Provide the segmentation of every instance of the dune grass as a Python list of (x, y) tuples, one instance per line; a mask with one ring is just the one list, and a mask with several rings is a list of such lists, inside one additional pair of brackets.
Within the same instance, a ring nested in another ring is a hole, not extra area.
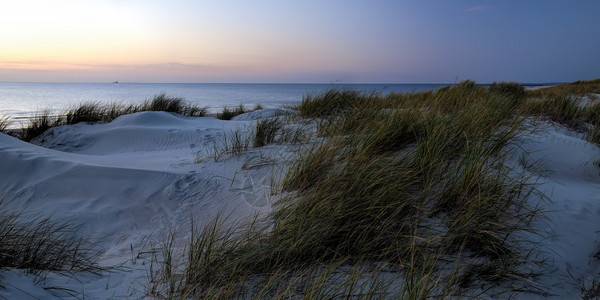
[[(600, 94), (600, 79), (585, 81), (579, 81), (531, 90), (526, 92), (527, 97), (527, 101), (523, 108), (526, 114), (547, 117), (552, 121), (557, 122), (579, 131), (585, 130), (583, 123), (587, 122), (593, 125), (600, 124), (600, 103), (593, 101), (596, 97), (595, 94)], [(582, 102), (582, 97), (587, 97), (591, 100), (584, 106)]]
[(262, 147), (275, 141), (277, 135), (283, 128), (283, 121), (276, 117), (274, 118), (267, 118), (256, 121), (256, 126), (254, 131), (253, 146), (256, 147)]
[(175, 113), (187, 116), (197, 117), (201, 117), (205, 115), (207, 111), (207, 107), (202, 107), (188, 103), (183, 98), (179, 97), (168, 97), (165, 93), (161, 93), (153, 98), (152, 100), (147, 100), (141, 105), (135, 108), (136, 111), (162, 111)]
[[(246, 132), (246, 130), (242, 127), (232, 129), (224, 132), (223, 136), (217, 138), (217, 140), (212, 143), (212, 147), (207, 147), (205, 155), (209, 158), (212, 158), (216, 162), (220, 161), (224, 156), (231, 155), (237, 155), (247, 151), (251, 148), (252, 136)], [(205, 158), (202, 153), (198, 153), (195, 161), (198, 163), (203, 161)]]
[(195, 161), (198, 163), (204, 161), (205, 157), (212, 158), (216, 163), (228, 155), (237, 155), (247, 151), (253, 148), (260, 148), (272, 143), (285, 143), (296, 144), (307, 140), (302, 126), (287, 127), (284, 119), (277, 117), (258, 119), (253, 126), (239, 127), (234, 129), (225, 131), (223, 135), (218, 137), (216, 141), (212, 143), (212, 147), (208, 147), (205, 153), (199, 152)]
[[(298, 110), (303, 117), (321, 117), (335, 115), (339, 115), (350, 110), (358, 105), (357, 101), (369, 101), (368, 97), (364, 97), (359, 91), (349, 90), (339, 90), (331, 89), (319, 95), (308, 95), (303, 98), (302, 103), (298, 106), (293, 108)], [(370, 95), (374, 97), (376, 94)]]
[(138, 105), (125, 105), (114, 103), (104, 105), (98, 102), (83, 103), (76, 107), (67, 110), (61, 113), (52, 114), (47, 110), (37, 114), (22, 128), (20, 138), (26, 141), (30, 141), (52, 127), (76, 124), (81, 122), (96, 123), (106, 123), (111, 121), (122, 115), (145, 111), (162, 111), (175, 113), (187, 116), (200, 117), (204, 116), (207, 112), (207, 108), (188, 103), (183, 98), (177, 97), (170, 97), (162, 92), (151, 100), (147, 100), (143, 103)]
[(551, 97), (538, 99), (534, 98), (527, 101), (529, 102), (525, 105), (525, 109), (529, 115), (540, 116), (548, 118), (552, 121), (565, 125), (574, 129), (579, 129), (581, 126), (584, 119), (584, 108), (580, 105), (581, 99), (573, 95), (561, 95)]
[[(275, 211), (265, 219), (256, 219), (242, 226), (229, 226), (219, 218), (203, 228), (194, 228), (185, 247), (176, 247), (173, 236), (164, 242), (157, 262), (160, 269), (148, 293), (157, 298), (192, 298), (215, 299), (250, 298), (288, 299), (293, 298), (325, 298), (416, 299), (472, 296), (470, 288), (490, 289), (509, 284), (513, 290), (536, 291), (529, 280), (538, 274), (540, 262), (535, 260), (536, 247), (530, 239), (535, 234), (530, 227), (531, 222), (543, 216), (536, 205), (540, 197), (525, 172), (506, 163), (515, 144), (515, 137), (525, 129), (523, 119), (532, 115), (567, 124), (576, 124), (595, 119), (595, 108), (581, 108), (577, 96), (523, 94), (523, 88), (513, 83), (496, 83), (485, 89), (470, 80), (432, 92), (380, 94), (330, 90), (320, 95), (307, 95), (297, 108), (302, 117), (320, 119), (319, 136), (290, 168), (281, 185), (287, 196), (277, 203)], [(232, 133), (224, 140), (227, 153), (236, 154), (248, 150), (251, 139), (255, 147), (268, 144), (284, 131), (274, 119), (265, 119), (257, 122), (254, 134)], [(572, 88), (588, 92), (588, 88)]]
[(58, 115), (52, 114), (47, 110), (33, 116), (33, 117), (29, 119), (28, 124), (22, 128), (20, 138), (25, 141), (29, 141), (45, 132), (47, 130), (51, 128), (59, 126), (64, 125), (64, 118)]
[(549, 87), (545, 87), (529, 91), (526, 92), (529, 97), (541, 98), (548, 97), (555, 97), (567, 95), (578, 95), (582, 96), (590, 94), (600, 94), (600, 78), (592, 80), (584, 81), (578, 81), (574, 82), (555, 85)]
[(426, 231), (419, 225), (433, 217), (444, 216), (442, 242), (434, 248), (455, 247), (499, 259), (516, 251), (509, 245), (509, 236), (525, 224), (518, 226), (511, 221), (522, 219), (519, 214), (530, 214), (533, 210), (527, 208), (524, 201), (530, 192), (525, 179), (520, 179), (503, 167), (503, 154), (520, 128), (521, 118), (514, 116), (503, 98), (488, 98), (480, 106), (477, 102), (482, 90), (475, 86), (467, 84), (441, 91), (442, 95), (432, 94), (431, 103), (433, 107), (426, 111), (404, 108), (384, 114), (377, 119), (369, 118), (361, 123), (353, 122), (353, 128), (348, 128), (343, 118), (342, 126), (329, 125), (342, 130), (327, 142), (301, 158), (288, 174), (283, 187), (289, 190), (301, 190), (300, 199), (291, 201), (275, 214), (275, 226), (271, 234), (286, 237), (288, 244), (299, 237), (299, 230), (310, 233), (302, 248), (298, 246), (290, 255), (299, 261), (316, 261), (341, 255), (365, 257), (376, 260), (404, 257), (406, 238), (418, 233), (426, 240)]
[(259, 110), (261, 110), (265, 107), (259, 104), (255, 105), (253, 109), (247, 109), (243, 104), (239, 104), (239, 105), (234, 107), (224, 106), (221, 112), (217, 113), (216, 117), (219, 119), (224, 120), (230, 120), (235, 117), (242, 114)]
[(77, 228), (67, 223), (55, 221), (48, 217), (27, 214), (22, 212), (13, 212), (7, 211), (0, 200), (0, 269), (22, 269), (39, 276), (49, 271), (64, 272), (72, 274), (79, 272), (97, 272), (101, 270), (96, 261), (101, 252), (95, 244), (86, 239), (76, 235)]
[(223, 120), (230, 120), (234, 117), (238, 115), (240, 115), (249, 111), (242, 105), (244, 104), (240, 104), (239, 106), (233, 108), (225, 106), (224, 106), (222, 111), (219, 114), (218, 112), (216, 118)]
[(0, 119), (0, 132), (6, 132), (6, 130), (10, 124), (10, 117), (5, 116), (1, 116)]
[(587, 140), (590, 142), (594, 143), (599, 146), (600, 146), (600, 129), (599, 125), (594, 125), (589, 131), (588, 133)]
[(94, 123), (98, 122), (103, 121), (109, 117), (106, 112), (104, 108), (98, 103), (90, 102), (92, 103), (83, 103), (78, 107), (68, 111), (66, 115), (65, 124), (75, 124), (81, 122), (87, 122)]
[(504, 281), (525, 290), (539, 263), (532, 258), (529, 237), (532, 233), (529, 223), (541, 214), (532, 198), (536, 191), (524, 171), (509, 168), (506, 163), (515, 138), (524, 128), (521, 107), (525, 101), (518, 87), (487, 89), (468, 81), (434, 92), (382, 95), (332, 91), (306, 97), (297, 109), (306, 117), (323, 119), (319, 131), (323, 139), (299, 157), (289, 170), (282, 186), (289, 196), (279, 201), (276, 209), (268, 219), (257, 221), (246, 227), (232, 228), (214, 223), (195, 234), (188, 244), (188, 260), (166, 277), (179, 279), (180, 284), (168, 291), (169, 297), (229, 298), (258, 296), (280, 299), (292, 297), (339, 298), (365, 297), (418, 299), (466, 295), (472, 286), (493, 288)]
[(583, 108), (583, 114), (585, 118), (585, 121), (593, 125), (600, 125), (600, 102), (591, 102)]
[(525, 97), (527, 94), (525, 88), (521, 84), (514, 82), (493, 82), (489, 87), (489, 92), (499, 94), (508, 97), (517, 98), (517, 99)]

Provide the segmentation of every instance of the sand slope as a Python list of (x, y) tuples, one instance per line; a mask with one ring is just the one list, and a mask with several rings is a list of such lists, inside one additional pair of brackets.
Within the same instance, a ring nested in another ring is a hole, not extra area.
[[(142, 298), (149, 268), (135, 255), (158, 241), (171, 230), (188, 231), (191, 218), (201, 225), (222, 212), (234, 221), (247, 219), (257, 213), (269, 212), (274, 199), (270, 192), (296, 150), (288, 145), (271, 145), (236, 155), (222, 155), (217, 162), (211, 155), (226, 135), (236, 129), (246, 135), (257, 119), (291, 111), (269, 109), (242, 115), (231, 121), (223, 121), (212, 118), (190, 118), (162, 112), (146, 112), (123, 116), (108, 124), (100, 125), (80, 124), (55, 128), (30, 144), (0, 133), (0, 190), (5, 198), (5, 209), (26, 210), (64, 220), (82, 226), (79, 233), (100, 238), (100, 245), (107, 250), (101, 260), (103, 264), (122, 266), (99, 276), (85, 275), (77, 280), (51, 273), (45, 283), (34, 283), (32, 277), (20, 271), (0, 271), (9, 288), (0, 291), (0, 296), (12, 299), (48, 298), (54, 295), (41, 286), (60, 286), (79, 292), (87, 298), (100, 299), (115, 297)], [(541, 234), (536, 238), (547, 262), (548, 273), (535, 281), (545, 295), (517, 294), (517, 299), (541, 298), (570, 299), (579, 297), (581, 282), (592, 279), (600, 270), (595, 254), (599, 252), (600, 208), (600, 169), (594, 162), (600, 160), (600, 148), (584, 140), (581, 135), (558, 126), (542, 123), (537, 131), (521, 134), (511, 162), (516, 169), (528, 172), (548, 199), (539, 202), (547, 218), (533, 224)]]
[[(123, 116), (108, 124), (98, 125), (80, 124), (54, 128), (30, 144), (0, 133), (0, 188), (5, 198), (5, 209), (18, 211), (23, 210), (51, 216), (58, 220), (67, 220), (72, 224), (81, 225), (80, 234), (92, 236), (100, 239), (102, 247), (107, 250), (101, 262), (105, 264), (130, 264), (127, 258), (132, 256), (132, 248), (136, 253), (149, 246), (148, 239), (158, 241), (171, 230), (189, 231), (191, 219), (200, 225), (211, 220), (218, 214), (227, 215), (232, 222), (245, 219), (257, 213), (270, 211), (271, 197), (269, 190), (273, 170), (280, 168), (281, 157), (267, 160), (267, 156), (274, 157), (285, 152), (281, 146), (272, 156), (268, 147), (259, 151), (250, 151), (239, 156), (223, 155), (217, 163), (210, 154), (228, 132), (247, 129), (254, 124), (250, 121), (223, 121), (212, 118), (190, 118), (163, 112), (145, 112)], [(139, 296), (131, 284), (145, 275), (145, 266), (136, 271), (119, 271), (126, 279), (108, 282), (106, 278), (90, 278), (90, 283), (76, 286), (65, 285), (89, 296), (96, 295), (102, 299), (108, 291), (102, 287), (108, 284), (109, 289), (123, 296)], [(12, 299), (16, 290), (0, 291)], [(263, 111), (264, 116), (272, 116), (276, 110)], [(248, 120), (260, 118), (260, 112), (256, 112)], [(9, 278), (19, 277), (13, 273)]]

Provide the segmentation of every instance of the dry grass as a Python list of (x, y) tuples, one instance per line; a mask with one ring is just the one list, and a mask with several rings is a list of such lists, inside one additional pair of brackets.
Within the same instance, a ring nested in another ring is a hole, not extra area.
[[(158, 277), (153, 277), (149, 295), (159, 298), (192, 298), (215, 299), (253, 298), (287, 299), (292, 298), (392, 298), (417, 299), (471, 296), (471, 286), (484, 290), (507, 283), (519, 290), (533, 289), (530, 279), (536, 276), (540, 262), (534, 259), (536, 248), (530, 239), (533, 234), (530, 223), (542, 216), (534, 200), (539, 197), (525, 171), (510, 168), (506, 161), (517, 136), (524, 130), (523, 119), (532, 115), (567, 124), (596, 123), (596, 107), (581, 108), (576, 97), (563, 97), (565, 90), (580, 93), (595, 92), (597, 80), (540, 92), (523, 94), (523, 88), (513, 83), (496, 83), (486, 89), (469, 80), (434, 92), (410, 93), (393, 93), (386, 96), (349, 91), (328, 91), (320, 95), (308, 95), (297, 108), (303, 117), (322, 120), (318, 132), (322, 140), (298, 156), (282, 184), (288, 196), (277, 203), (275, 211), (266, 219), (258, 218), (242, 226), (227, 226), (220, 217), (204, 228), (192, 228), (191, 237), (185, 247), (176, 247), (173, 235), (163, 243), (161, 252), (154, 262), (161, 270)], [(224, 140), (225, 153), (233, 155), (247, 150), (252, 139), (255, 147), (268, 144), (285, 135), (280, 123), (269, 118), (258, 122), (252, 134), (230, 132)], [(595, 295), (597, 290), (586, 286), (585, 291)], [(590, 134), (590, 140), (596, 140), (595, 128)]]
[(253, 147), (262, 147), (275, 141), (275, 139), (282, 130), (284, 125), (282, 120), (276, 117), (274, 118), (267, 118), (256, 121), (256, 126), (254, 132)]
[(547, 118), (552, 121), (562, 124), (577, 130), (581, 128), (584, 115), (584, 110), (580, 104), (581, 100), (577, 97), (572, 95), (562, 95), (547, 98), (535, 99), (529, 99), (524, 108), (529, 115), (540, 116)]
[(217, 114), (216, 118), (223, 120), (230, 120), (234, 117), (242, 114), (248, 112), (248, 110), (242, 105), (244, 104), (240, 104), (239, 106), (232, 108), (225, 106), (221, 112)]
[(183, 98), (175, 97), (169, 97), (162, 93), (147, 101), (139, 105), (123, 105), (114, 103), (112, 104), (103, 105), (97, 102), (83, 103), (76, 107), (69, 109), (62, 113), (52, 114), (47, 110), (35, 115), (22, 129), (20, 138), (26, 141), (29, 141), (43, 133), (50, 128), (65, 125), (69, 125), (82, 122), (95, 123), (106, 123), (111, 121), (122, 115), (145, 111), (162, 111), (175, 113), (187, 116), (201, 117), (206, 114), (207, 108), (187, 103)]
[(579, 95), (598, 94), (600, 93), (600, 79), (593, 79), (595, 80), (583, 81), (578, 81), (570, 83), (560, 84), (528, 91), (527, 94), (529, 97), (542, 98), (550, 98), (562, 96), (567, 95)]
[(51, 114), (49, 111), (43, 111), (30, 118), (28, 124), (22, 128), (20, 138), (25, 141), (29, 141), (45, 132), (47, 130), (54, 127), (60, 126), (64, 124), (63, 117), (56, 115)]
[(6, 116), (2, 116), (1, 118), (0, 116), (0, 132), (6, 132), (6, 130), (10, 124), (10, 118)]
[(77, 231), (75, 227), (67, 223), (55, 221), (48, 217), (26, 214), (22, 212), (8, 212), (0, 200), (0, 269), (5, 268), (23, 269), (38, 276), (50, 271), (65, 272), (72, 274), (79, 272), (96, 272), (100, 270), (96, 262), (98, 256), (101, 252), (95, 244), (84, 238), (77, 236)]
[[(527, 234), (532, 233), (528, 224), (539, 215), (537, 207), (528, 200), (535, 190), (525, 174), (507, 167), (505, 161), (515, 138), (523, 128), (520, 114), (524, 99), (509, 92), (485, 89), (470, 81), (455, 86), (427, 93), (379, 95), (329, 91), (320, 96), (308, 96), (298, 108), (305, 117), (317, 117), (324, 120), (319, 131), (325, 139), (300, 155), (283, 182), (283, 187), (291, 195), (278, 203), (271, 221), (257, 220), (246, 227), (234, 229), (214, 223), (196, 234), (187, 247), (189, 259), (179, 271), (172, 270), (167, 277), (180, 279), (181, 284), (169, 290), (169, 297), (230, 298), (243, 297), (265, 297), (279, 299), (294, 297), (316, 298), (357, 297), (422, 299), (463, 295), (473, 285), (492, 287), (505, 280), (526, 288), (537, 262), (531, 258)], [(373, 278), (389, 278), (379, 282)], [(371, 282), (362, 286), (361, 281)]]

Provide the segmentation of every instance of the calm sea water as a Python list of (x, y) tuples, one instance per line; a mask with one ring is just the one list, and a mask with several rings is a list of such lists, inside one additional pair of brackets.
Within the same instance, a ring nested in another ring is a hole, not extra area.
[(391, 92), (419, 91), (435, 89), (445, 85), (439, 84), (203, 84), (153, 84), (121, 83), (117, 84), (107, 83), (0, 83), (0, 116), (8, 116), (17, 122), (43, 110), (58, 112), (85, 102), (137, 104), (149, 99), (158, 94), (164, 93), (168, 96), (182, 97), (186, 100), (209, 108), (209, 112), (218, 112), (225, 106), (232, 106), (243, 104), (250, 108), (260, 103), (263, 107), (277, 107), (290, 104), (299, 103), (305, 95), (319, 93), (332, 88), (341, 89), (351, 89), (369, 92), (374, 91), (385, 94)]

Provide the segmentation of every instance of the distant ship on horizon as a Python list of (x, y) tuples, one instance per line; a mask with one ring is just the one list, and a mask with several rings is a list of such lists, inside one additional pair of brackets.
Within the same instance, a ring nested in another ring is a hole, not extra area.
[(113, 84), (118, 84), (119, 83), (118, 79), (117, 81), (114, 81)]

